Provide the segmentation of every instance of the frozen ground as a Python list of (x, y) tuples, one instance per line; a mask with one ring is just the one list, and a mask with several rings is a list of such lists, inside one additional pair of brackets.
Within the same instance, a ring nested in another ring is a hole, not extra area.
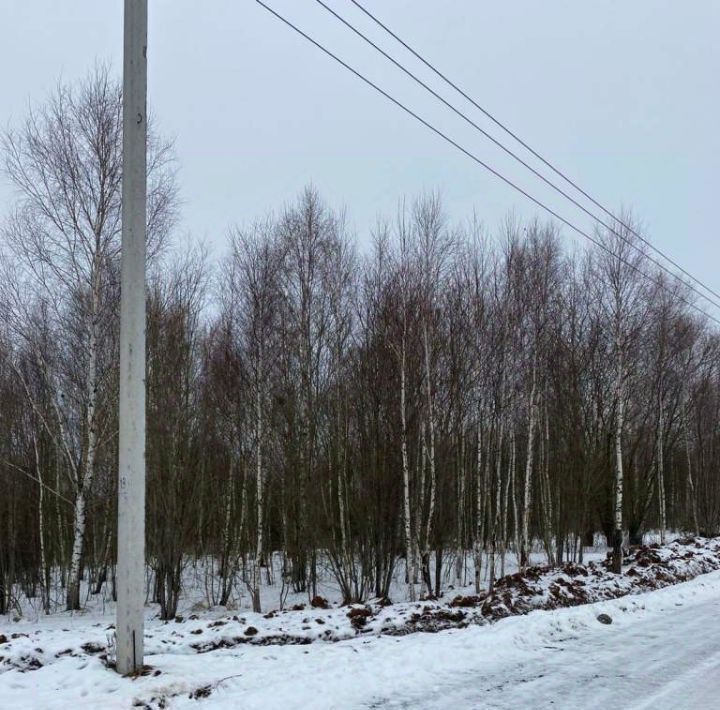
[[(0, 708), (221, 708), (506, 708), (531, 707), (712, 708), (720, 695), (720, 578), (719, 570), (661, 590), (569, 608), (536, 611), (490, 623), (480, 617), (482, 606), (455, 608), (446, 600), (420, 606), (400, 603), (387, 608), (372, 606), (372, 615), (356, 626), (348, 616), (349, 608), (307, 609), (263, 616), (242, 610), (197, 609), (180, 623), (161, 623), (149, 608), (146, 642), (148, 675), (135, 679), (120, 678), (102, 660), (112, 633), (112, 615), (97, 605), (85, 614), (32, 617), (17, 621), (0, 616)], [(691, 576), (720, 560), (720, 540), (675, 544), (637, 559), (635, 583), (655, 580), (656, 565), (643, 566), (649, 555), (667, 560), (658, 565), (660, 584), (669, 583), (662, 575)], [(454, 614), (462, 609), (471, 626), (427, 634), (391, 635), (424, 607)], [(554, 600), (559, 572), (547, 572), (528, 587), (524, 581), (517, 599)], [(585, 572), (581, 589), (617, 594), (617, 581)], [(296, 645), (260, 645), (282, 636)], [(601, 612), (613, 618), (610, 626), (597, 621)]]
[[(182, 590), (177, 614), (185, 618), (194, 613), (203, 616), (230, 611), (239, 613), (250, 611), (252, 604), (246, 585), (238, 579), (232, 590), (228, 607), (214, 605), (220, 593), (217, 571), (209, 568), (210, 560), (188, 561), (184, 569)], [(309, 602), (309, 593), (294, 593), (281, 585), (281, 557), (276, 553), (272, 560), (273, 567), (270, 585), (266, 574), (261, 575), (261, 602), (263, 611), (276, 610), (280, 607), (287, 608)], [(83, 581), (81, 597), (84, 617), (107, 623), (114, 618), (115, 608), (108, 585), (104, 585), (99, 595), (92, 594), (87, 584)], [(443, 589), (453, 593), (470, 593), (473, 587), (474, 569), (472, 552), (466, 552), (462, 584), (458, 585), (455, 575), (454, 557), (445, 559), (443, 581)], [(13, 610), (10, 619), (19, 616), (35, 625), (47, 623), (48, 619), (43, 613), (39, 595), (29, 600), (17, 586), (14, 591), (18, 601), (18, 608)], [(320, 560), (318, 572), (318, 594), (333, 604), (340, 604), (341, 593), (327, 562)], [(400, 560), (395, 568), (390, 587), (390, 598), (394, 601), (404, 601), (407, 597), (404, 565)], [(56, 578), (51, 595), (52, 618), (64, 617), (65, 592)], [(597, 535), (597, 546), (584, 548), (584, 561), (599, 560), (605, 558), (606, 550), (603, 536)], [(496, 575), (511, 574), (518, 570), (517, 557), (512, 551), (508, 551), (504, 566), (496, 559)], [(538, 545), (530, 554), (531, 564), (545, 565), (547, 556)], [(488, 580), (489, 555), (484, 553), (481, 578), (484, 586)], [(159, 615), (159, 604), (146, 603), (148, 621)], [(149, 602), (152, 583), (148, 577), (146, 602)], [(657, 536), (649, 533), (645, 542), (654, 542)], [(431, 575), (434, 580), (434, 556), (431, 560)], [(0, 625), (6, 620), (0, 615)], [(417, 584), (418, 594), (423, 587)]]
[[(147, 659), (160, 674), (132, 680), (118, 677), (95, 657), (66, 657), (32, 672), (11, 671), (0, 675), (0, 705), (4, 708), (126, 708), (131, 707), (284, 709), (299, 708), (610, 708), (716, 708), (720, 685), (720, 571), (659, 591), (574, 608), (533, 612), (526, 616), (508, 618), (492, 625), (398, 638), (385, 636), (306, 646), (245, 646), (198, 655), (157, 653)], [(79, 623), (69, 634), (82, 640), (85, 629)], [(601, 612), (609, 615), (614, 623), (605, 626), (596, 619)]]

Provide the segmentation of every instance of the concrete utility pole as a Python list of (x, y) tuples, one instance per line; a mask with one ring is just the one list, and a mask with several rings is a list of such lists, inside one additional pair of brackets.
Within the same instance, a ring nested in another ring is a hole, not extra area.
[(124, 7), (122, 236), (120, 355), (118, 539), (116, 647), (117, 671), (124, 674), (140, 671), (143, 665), (145, 542), (145, 456), (146, 434), (145, 385), (145, 340), (146, 332), (145, 287), (146, 189), (147, 14), (147, 0), (125, 0)]

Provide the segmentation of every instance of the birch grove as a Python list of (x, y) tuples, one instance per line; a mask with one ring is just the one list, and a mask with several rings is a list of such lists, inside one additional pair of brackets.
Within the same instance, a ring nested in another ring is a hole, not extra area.
[[(408, 599), (431, 598), (469, 582), (478, 592), (515, 568), (582, 560), (586, 547), (607, 542), (614, 570), (623, 573), (623, 553), (652, 530), (716, 534), (720, 531), (720, 341), (717, 330), (695, 308), (687, 285), (659, 273), (645, 257), (631, 215), (595, 235), (604, 248), (569, 249), (558, 225), (507, 219), (499, 228), (447, 213), (435, 192), (403, 201), (367, 235), (351, 236), (343, 209), (334, 209), (311, 187), (273, 215), (228, 215), (227, 249), (212, 260), (200, 249), (172, 250), (170, 238), (178, 218), (171, 145), (154, 136), (150, 148), (149, 212), (147, 516), (148, 601), (158, 602), (162, 619), (175, 617), (188, 571), (200, 573), (209, 604), (233, 605), (246, 596), (255, 611), (284, 604), (289, 589), (319, 603), (329, 578), (347, 603), (399, 594)], [(77, 87), (61, 87), (3, 140), (2, 158), (18, 200), (4, 208), (0, 304), (0, 614), (13, 610), (20, 595), (40, 598), (44, 611), (81, 608), (89, 594), (114, 593), (117, 456), (117, 369), (121, 95), (102, 67)]]

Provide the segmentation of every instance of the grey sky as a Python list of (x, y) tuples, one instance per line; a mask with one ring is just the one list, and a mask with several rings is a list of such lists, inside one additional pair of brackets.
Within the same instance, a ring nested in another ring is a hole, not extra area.
[[(720, 2), (653, 0), (505, 0), (501, 2), (458, 0), (364, 0), (370, 8), (483, 104), (613, 210), (627, 204), (644, 221), (651, 239), (698, 276), (720, 289), (717, 202), (720, 150), (718, 72), (720, 65)], [(475, 210), (491, 229), (510, 210), (529, 217), (539, 211), (307, 44), (250, 0), (150, 0), (149, 94), (162, 131), (176, 137), (184, 208), (183, 230), (220, 248), (229, 224), (248, 221), (290, 201), (310, 181), (333, 206), (347, 206), (351, 228), (364, 240), (378, 213), (393, 214), (400, 197), (439, 187), (451, 216), (460, 219)], [(122, 0), (4, 0), (0, 6), (1, 126), (16, 123), (24, 116), (29, 102), (42, 101), (61, 75), (69, 81), (83, 76), (96, 59), (109, 60), (121, 72)], [(589, 221), (551, 195), (483, 138), (386, 64), (311, 0), (266, 0), (481, 157), (587, 229)], [(379, 40), (393, 55), (407, 58), (346, 0), (326, 1)], [(0, 185), (0, 210), (5, 213), (12, 193), (4, 181)], [(472, 114), (479, 124), (497, 132), (482, 115)]]

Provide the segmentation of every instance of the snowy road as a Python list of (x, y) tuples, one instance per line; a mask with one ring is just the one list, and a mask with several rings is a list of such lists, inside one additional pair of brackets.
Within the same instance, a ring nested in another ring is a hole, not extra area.
[(447, 679), (435, 688), (422, 690), (407, 697), (387, 701), (380, 707), (437, 709), (456, 708), (622, 708), (642, 710), (719, 708), (720, 704), (720, 592), (716, 598), (672, 609), (630, 625), (610, 628), (606, 634), (584, 634), (544, 646), (519, 662), (491, 663), (492, 669), (488, 674), (488, 664), (481, 662), (474, 668)]
[[(663, 590), (575, 608), (535, 612), (486, 626), (402, 637), (364, 637), (336, 643), (317, 642), (307, 646), (243, 646), (200, 654), (183, 652), (151, 654), (147, 659), (157, 674), (129, 681), (106, 669), (96, 657), (63, 655), (33, 672), (10, 671), (0, 675), (0, 709), (46, 710), (74, 708), (117, 710), (134, 707), (253, 710), (387, 710), (403, 708), (434, 710), (557, 708), (576, 710), (587, 708), (646, 710), (720, 708), (720, 571)], [(52, 643), (52, 631), (40, 631), (31, 641), (40, 647)], [(80, 643), (89, 629), (78, 623), (71, 633)], [(609, 613), (614, 623), (605, 626), (596, 619), (599, 613)], [(173, 625), (158, 627), (173, 635)]]
[[(652, 593), (586, 606), (507, 619), (493, 626), (446, 632), (434, 635), (419, 634), (399, 639), (381, 638), (318, 647), (303, 652), (309, 663), (292, 664), (272, 682), (272, 694), (264, 693), (264, 703), (251, 684), (241, 681), (208, 699), (213, 707), (230, 707), (231, 696), (241, 707), (421, 709), (434, 710), (557, 708), (579, 710), (584, 708), (661, 709), (684, 710), (720, 708), (720, 573), (714, 573), (685, 584)], [(601, 611), (612, 615), (613, 625), (603, 625), (596, 620)]]

